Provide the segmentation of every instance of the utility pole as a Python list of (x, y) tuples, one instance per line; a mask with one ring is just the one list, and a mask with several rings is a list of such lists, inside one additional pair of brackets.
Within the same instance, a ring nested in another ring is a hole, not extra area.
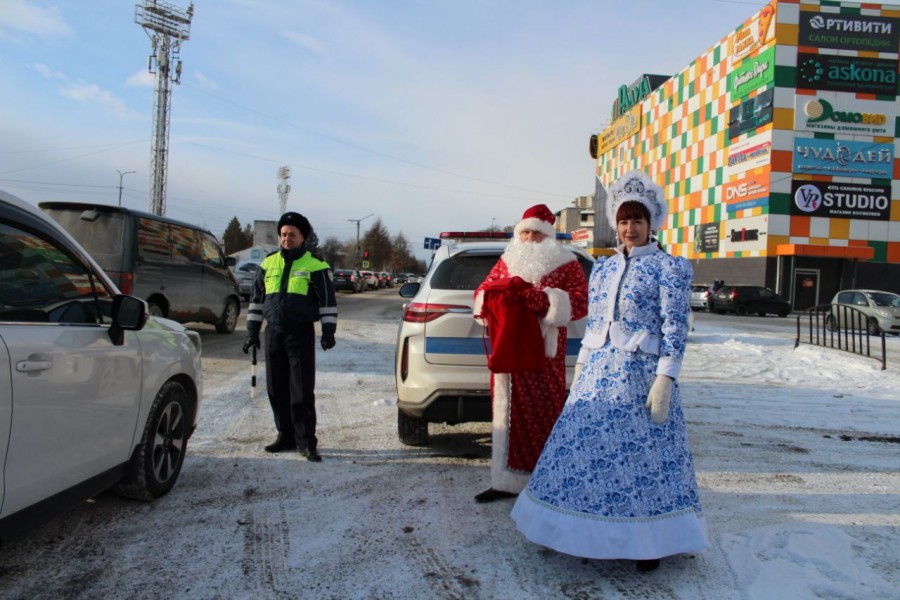
[(149, 212), (156, 215), (165, 215), (168, 147), (171, 101), (171, 83), (179, 84), (182, 68), (180, 57), (181, 42), (189, 40), (190, 28), (194, 8), (192, 2), (186, 11), (160, 0), (144, 0), (143, 4), (136, 5), (135, 22), (141, 25), (152, 41), (152, 53), (148, 60), (148, 71), (157, 75), (154, 102), (153, 138), (151, 156), (151, 175)]
[(278, 177), (280, 181), (277, 190), (279, 197), (279, 216), (284, 214), (286, 211), (286, 206), (288, 197), (291, 187), (287, 182), (290, 178), (291, 174), (291, 169), (287, 166), (283, 166), (278, 169)]
[(370, 217), (374, 216), (374, 212), (360, 219), (348, 219), (348, 221), (356, 223), (357, 230), (357, 234), (356, 251), (354, 268), (358, 270), (359, 268), (360, 244), (360, 222)]
[(121, 207), (122, 205), (122, 201), (123, 179), (124, 175), (129, 174), (133, 174), (137, 171), (127, 171), (123, 172), (118, 170), (115, 171), (119, 174), (120, 179), (118, 191), (118, 206)]

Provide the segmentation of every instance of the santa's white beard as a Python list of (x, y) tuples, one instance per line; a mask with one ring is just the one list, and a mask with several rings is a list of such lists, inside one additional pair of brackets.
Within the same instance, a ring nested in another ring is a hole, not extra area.
[(508, 269), (510, 275), (518, 276), (527, 281), (534, 284), (539, 283), (541, 279), (562, 265), (574, 259), (574, 254), (562, 247), (554, 238), (548, 237), (540, 242), (525, 242), (515, 237), (504, 253), (502, 258)]

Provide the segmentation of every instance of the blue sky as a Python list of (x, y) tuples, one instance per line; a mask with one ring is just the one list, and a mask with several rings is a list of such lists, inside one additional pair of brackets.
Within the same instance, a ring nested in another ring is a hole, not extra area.
[[(182, 84), (173, 88), (166, 215), (206, 226), (218, 236), (235, 215), (242, 224), (278, 217), (277, 169), (285, 164), (293, 169), (288, 207), (308, 216), (321, 237), (356, 238), (355, 220), (375, 213), (393, 235), (402, 231), (420, 256), (423, 239), (445, 231), (512, 225), (527, 207), (542, 201), (558, 211), (578, 196), (593, 194), (593, 162), (588, 153), (588, 138), (606, 124), (618, 85), (631, 83), (643, 73), (674, 74), (753, 14), (765, 3), (721, 0), (565, 0), (555, 3), (523, 0), (197, 0), (189, 40), (182, 45)], [(151, 40), (135, 21), (135, 0), (0, 0), (0, 187), (31, 202), (50, 200), (117, 202), (120, 171), (137, 171), (123, 177), (123, 206), (148, 209), (154, 76), (146, 72)], [(168, 2), (186, 9), (187, 0)], [(363, 233), (375, 219), (362, 221)]]

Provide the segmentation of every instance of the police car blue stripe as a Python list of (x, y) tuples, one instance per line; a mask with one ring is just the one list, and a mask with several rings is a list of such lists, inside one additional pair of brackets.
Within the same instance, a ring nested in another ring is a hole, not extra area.
[[(490, 350), (490, 342), (486, 339), (483, 341), (479, 338), (434, 337), (426, 337), (425, 353), (440, 354), (481, 355), (485, 354), (485, 343)], [(573, 356), (577, 355), (580, 350), (582, 338), (567, 339), (566, 355)]]

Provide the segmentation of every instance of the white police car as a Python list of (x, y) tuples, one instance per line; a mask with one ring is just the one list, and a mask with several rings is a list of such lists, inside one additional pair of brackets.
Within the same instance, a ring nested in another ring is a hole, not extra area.
[[(474, 291), (484, 280), (510, 242), (508, 233), (494, 232), (463, 233), (446, 232), (441, 234), (443, 244), (436, 250), (430, 267), (422, 282), (407, 283), (400, 288), (399, 295), (411, 299), (404, 307), (396, 344), (395, 371), (398, 399), (398, 430), (400, 442), (409, 445), (425, 445), (428, 441), (428, 422), (455, 424), (470, 422), (489, 422), (491, 418), (490, 378), (485, 351), (484, 329), (473, 317)], [(586, 318), (569, 324), (567, 346), (567, 382), (571, 383), (573, 369), (586, 323)], [(593, 258), (581, 248), (567, 245), (580, 261), (587, 278), (593, 265)]]

